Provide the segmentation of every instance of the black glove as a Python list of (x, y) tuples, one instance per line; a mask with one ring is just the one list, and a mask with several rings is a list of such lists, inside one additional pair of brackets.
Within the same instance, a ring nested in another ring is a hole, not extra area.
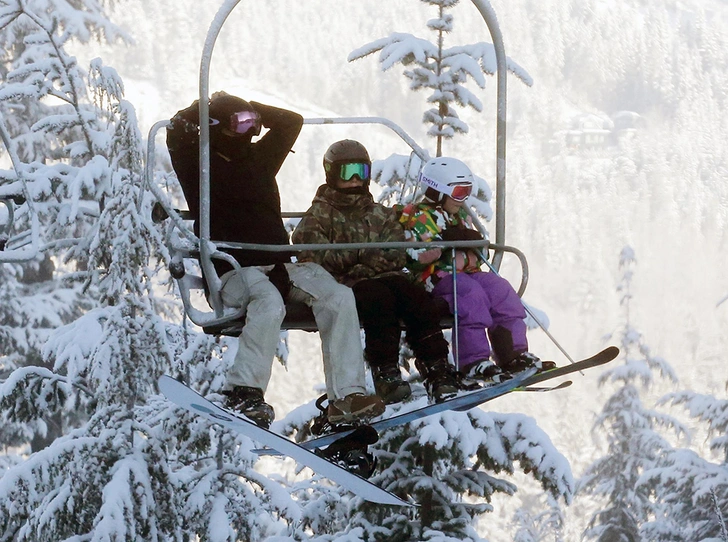
[(276, 263), (268, 274), (269, 281), (274, 285), (281, 295), (284, 301), (286, 300), (290, 292), (292, 285), (289, 275), (284, 263)]
[(171, 124), (167, 129), (174, 131), (179, 134), (198, 134), (199, 118), (199, 109), (198, 104), (199, 100), (195, 100), (193, 104), (186, 108), (177, 112), (170, 120)]
[(175, 152), (182, 151), (193, 145), (198, 145), (199, 129), (199, 113), (198, 104), (199, 100), (197, 100), (187, 108), (179, 111), (170, 119), (170, 125), (167, 126), (167, 144), (169, 152)]
[(195, 100), (190, 106), (177, 112), (173, 118), (174, 119), (180, 118), (195, 124), (199, 124), (199, 100)]
[(483, 236), (476, 230), (468, 228), (449, 227), (441, 232), (441, 237), (443, 241), (467, 241), (482, 240)]

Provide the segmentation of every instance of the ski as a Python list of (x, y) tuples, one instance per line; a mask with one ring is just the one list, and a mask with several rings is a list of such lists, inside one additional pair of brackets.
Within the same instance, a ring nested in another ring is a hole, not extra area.
[[(510, 380), (458, 396), (454, 398), (374, 422), (370, 424), (375, 430), (379, 431), (407, 423), (434, 414), (448, 410), (461, 411), (467, 411), (485, 402), (490, 401), (514, 391), (524, 391), (535, 384), (572, 373), (606, 364), (616, 358), (619, 353), (618, 347), (610, 346), (593, 356), (563, 367), (559, 367), (537, 374), (533, 368), (516, 375)], [(349, 430), (336, 433), (331, 433), (303, 442), (300, 446), (310, 450), (327, 445), (353, 432)], [(274, 451), (256, 450), (257, 453), (275, 453)], [(553, 389), (558, 389), (569, 385), (561, 384)]]
[(614, 346), (610, 346), (591, 357), (571, 364), (538, 373), (530, 377), (524, 382), (524, 386), (530, 386), (548, 380), (576, 372), (603, 365), (615, 359), (619, 355), (620, 349)]
[[(535, 384), (583, 370), (603, 365), (615, 359), (619, 353), (619, 347), (611, 346), (590, 357), (565, 366), (558, 367), (531, 375), (525, 379), (522, 383), (521, 389), (517, 388), (511, 391), (519, 391), (531, 387)], [(453, 410), (465, 411), (465, 408), (456, 408)]]
[[(506, 394), (523, 385), (527, 378), (535, 375), (537, 369), (530, 369), (504, 382), (472, 391), (438, 403), (430, 404), (387, 418), (372, 422), (368, 424), (378, 432), (396, 426), (405, 424), (431, 415), (450, 410), (463, 409), (468, 410), (478, 405)], [(329, 445), (334, 442), (352, 433), (354, 429), (331, 433), (300, 443), (301, 447), (310, 450)], [(254, 450), (260, 454), (276, 454), (275, 448), (271, 450)]]
[(559, 384), (554, 386), (531, 386), (519, 388), (514, 389), (513, 391), (541, 392), (545, 392), (554, 391), (570, 387), (573, 383), (570, 379)]
[(261, 427), (209, 401), (183, 383), (167, 375), (162, 375), (158, 381), (160, 391), (171, 401), (177, 405), (199, 415), (230, 430), (239, 432), (262, 444), (283, 454), (310, 468), (315, 472), (335, 482), (360, 497), (368, 501), (382, 504), (404, 506), (414, 506), (363, 478), (351, 472), (282, 436)]
[[(527, 387), (521, 386), (512, 389), (509, 391), (545, 392), (563, 389), (570, 387), (573, 383), (572, 381), (568, 380), (553, 386), (531, 386)], [(252, 451), (260, 455), (282, 455), (274, 450), (268, 449), (256, 449)], [(320, 437), (314, 441), (319, 447), (326, 444), (319, 444), (327, 441), (322, 437)], [(335, 440), (332, 445), (325, 449), (327, 451), (335, 444), (350, 437), (346, 436)], [(372, 428), (371, 424), (370, 426), (360, 426), (365, 427)], [(346, 433), (346, 435), (354, 435), (350, 433)], [(305, 442), (303, 445), (306, 446)]]

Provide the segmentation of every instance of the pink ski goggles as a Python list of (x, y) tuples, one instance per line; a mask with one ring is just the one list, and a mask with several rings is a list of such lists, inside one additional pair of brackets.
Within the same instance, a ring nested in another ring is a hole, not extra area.
[(230, 127), (231, 131), (241, 134), (250, 134), (254, 136), (259, 135), (261, 128), (261, 122), (259, 114), (254, 111), (240, 111), (230, 115)]
[(420, 182), (426, 186), (432, 188), (441, 193), (450, 197), (454, 200), (459, 202), (463, 202), (471, 195), (473, 186), (471, 181), (457, 181), (446, 184), (441, 183), (422, 174), (420, 174)]

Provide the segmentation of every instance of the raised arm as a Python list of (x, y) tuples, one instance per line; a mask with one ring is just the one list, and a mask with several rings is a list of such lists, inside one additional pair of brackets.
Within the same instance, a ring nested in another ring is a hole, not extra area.
[(288, 110), (267, 105), (256, 102), (249, 102), (260, 116), (262, 125), (269, 130), (256, 144), (256, 150), (264, 159), (269, 169), (268, 173), (274, 176), (279, 170), (292, 148), (299, 134), (303, 124), (303, 117), (299, 114)]

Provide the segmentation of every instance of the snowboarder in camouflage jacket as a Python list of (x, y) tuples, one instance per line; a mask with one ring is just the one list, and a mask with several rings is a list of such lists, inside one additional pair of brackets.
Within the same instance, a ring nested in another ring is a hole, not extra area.
[[(448, 344), (439, 326), (439, 312), (434, 301), (422, 286), (412, 281), (403, 269), (406, 261), (405, 249), (364, 248), (356, 250), (303, 251), (299, 255), (299, 261), (313, 261), (320, 264), (340, 282), (352, 287), (366, 338), (365, 357), (371, 368), (377, 394), (389, 403), (400, 402), (411, 394), (410, 385), (402, 379), (399, 367), (400, 320), (404, 322), (407, 341), (415, 354), (417, 367), (424, 378), (428, 392), (434, 401), (441, 401), (455, 394), (459, 388), (457, 374), (448, 360)], [(296, 228), (292, 238), (294, 244), (355, 243), (405, 241), (404, 232), (395, 210), (374, 202), (369, 189), (371, 162), (366, 148), (358, 141), (344, 140), (331, 145), (324, 155), (325, 184), (319, 187), (311, 206)]]

